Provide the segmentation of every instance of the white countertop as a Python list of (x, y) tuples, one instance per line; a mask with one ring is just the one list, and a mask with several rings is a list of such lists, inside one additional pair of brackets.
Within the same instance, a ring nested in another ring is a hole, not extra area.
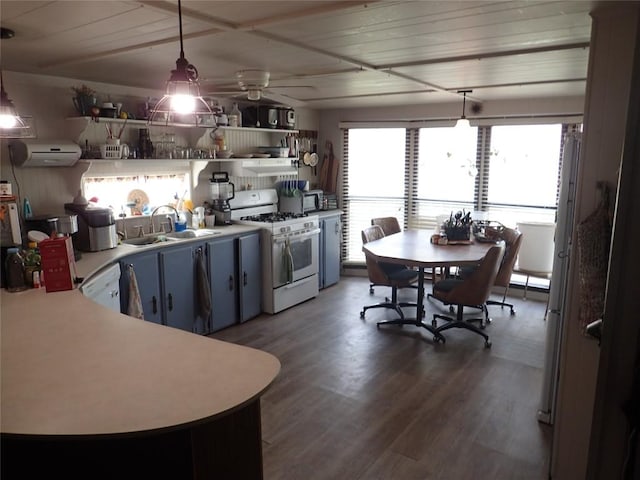
[[(267, 388), (279, 372), (280, 364), (277, 358), (265, 352), (204, 337), (120, 314), (92, 302), (77, 290), (49, 293), (43, 288), (16, 293), (1, 292), (1, 432), (6, 433), (44, 435), (89, 435), (120, 434), (169, 428), (208, 420), (254, 400)], [(84, 254), (78, 265), (79, 274), (88, 277), (104, 266), (128, 254), (163, 247), (159, 245), (138, 248), (123, 246), (103, 252)], [(245, 226), (229, 226), (224, 235), (241, 233), (253, 229)]]

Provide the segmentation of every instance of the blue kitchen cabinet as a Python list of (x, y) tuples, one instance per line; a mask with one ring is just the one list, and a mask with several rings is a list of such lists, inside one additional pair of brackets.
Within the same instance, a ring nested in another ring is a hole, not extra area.
[(260, 235), (257, 233), (246, 235), (238, 237), (238, 258), (239, 306), (240, 310), (239, 315), (240, 322), (246, 321), (260, 314), (262, 310), (261, 302), (262, 294), (262, 270), (260, 250)]
[(236, 250), (235, 245), (236, 239), (232, 237), (226, 237), (207, 243), (208, 270), (211, 288), (212, 313), (211, 318), (211, 331), (213, 332), (229, 326), (235, 324), (238, 316), (236, 265)]
[(131, 275), (129, 267), (132, 267), (136, 278), (145, 320), (160, 324), (162, 324), (161, 293), (161, 287), (160, 270), (157, 252), (147, 252), (145, 253), (130, 255), (120, 262), (121, 271), (120, 284), (121, 311), (126, 314), (128, 309), (130, 282)]
[(160, 262), (162, 278), (162, 304), (164, 312), (164, 325), (192, 332), (197, 332), (195, 307), (196, 297), (196, 285), (195, 250), (196, 246), (186, 245), (181, 247), (173, 247), (164, 249), (158, 254)]
[(325, 288), (338, 282), (340, 277), (340, 245), (341, 225), (340, 214), (323, 217), (320, 220), (320, 226), (321, 230), (320, 237), (319, 260), (319, 289)]

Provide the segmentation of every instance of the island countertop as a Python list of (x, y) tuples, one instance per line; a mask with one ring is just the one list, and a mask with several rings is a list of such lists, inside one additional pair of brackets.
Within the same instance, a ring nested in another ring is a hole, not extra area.
[(134, 432), (169, 430), (211, 421), (255, 401), (271, 383), (279, 372), (280, 364), (277, 358), (265, 352), (204, 337), (119, 314), (94, 303), (75, 290), (47, 294), (43, 288), (19, 293), (1, 292), (1, 430), (3, 434), (64, 436), (127, 435)]

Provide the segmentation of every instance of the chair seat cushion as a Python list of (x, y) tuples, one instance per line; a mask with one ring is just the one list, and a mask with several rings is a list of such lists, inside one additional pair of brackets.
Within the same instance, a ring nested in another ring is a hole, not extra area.
[(407, 267), (403, 265), (399, 264), (380, 262), (379, 265), (381, 270), (389, 277), (395, 273), (400, 271), (407, 270)]
[(434, 291), (450, 292), (457, 286), (464, 282), (462, 279), (452, 278), (448, 278), (450, 279), (445, 279), (437, 282), (433, 287)]
[(394, 282), (404, 283), (408, 283), (412, 281), (418, 277), (418, 272), (407, 268), (403, 268), (389, 274), (388, 275), (389, 279)]

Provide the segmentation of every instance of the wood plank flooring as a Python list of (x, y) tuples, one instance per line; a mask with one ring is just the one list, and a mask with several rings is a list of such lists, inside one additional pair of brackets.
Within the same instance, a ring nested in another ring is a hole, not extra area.
[[(545, 334), (544, 303), (513, 298), (517, 311), (515, 316), (497, 306), (489, 307), (493, 321), (486, 329), (494, 346), (485, 350), (482, 337), (460, 328), (445, 332), (446, 344), (433, 344), (431, 333), (413, 326), (376, 326), (376, 321), (395, 317), (394, 311), (383, 309), (368, 310), (365, 320), (358, 315), (363, 305), (379, 302), (391, 290), (377, 286), (374, 295), (369, 295), (367, 278), (343, 277), (340, 283), (320, 292), (318, 297), (276, 315), (264, 315), (210, 336), (268, 351), (280, 359), (283, 370), (262, 399), (264, 475), (266, 480), (455, 479), (507, 479), (540, 480), (547, 477), (551, 430), (536, 420), (541, 385)], [(448, 312), (438, 302), (427, 302), (427, 322), (435, 311)], [(415, 299), (415, 289), (402, 290), (399, 298)]]

